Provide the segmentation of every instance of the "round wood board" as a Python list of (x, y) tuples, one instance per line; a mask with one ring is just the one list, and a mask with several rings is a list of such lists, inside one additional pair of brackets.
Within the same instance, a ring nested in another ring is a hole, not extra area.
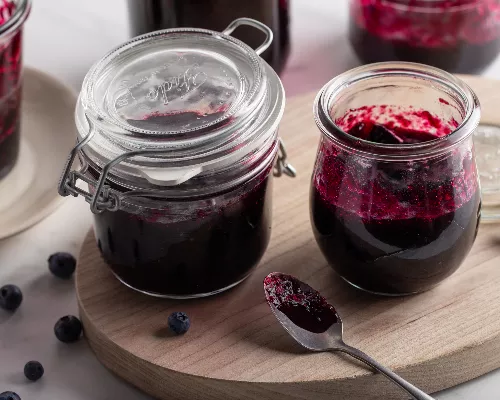
[[(297, 276), (322, 292), (338, 309), (344, 321), (346, 342), (361, 349), (426, 391), (433, 392), (459, 384), (500, 367), (500, 232), (496, 225), (483, 225), (471, 254), (459, 271), (437, 288), (423, 294), (405, 298), (385, 298), (373, 296), (348, 287), (328, 266), (313, 238), (308, 214), (308, 189), (319, 136), (312, 117), (313, 93), (289, 101), (280, 132), (286, 143), (290, 160), (300, 173), (295, 180), (285, 177), (275, 180), (274, 197), (274, 223), (271, 244), (258, 269), (243, 283), (231, 291), (207, 299), (184, 301), (161, 300), (136, 293), (118, 282), (102, 261), (91, 232), (86, 239), (80, 255), (76, 283), (80, 311), (87, 339), (101, 362), (122, 378), (155, 397), (166, 400), (259, 399), (265, 400), (306, 399), (324, 400), (339, 399), (403, 399), (405, 394), (384, 378), (345, 356), (326, 353), (309, 353), (301, 348), (278, 323), (265, 302), (262, 284), (263, 278), (272, 271), (286, 272)], [(500, 121), (496, 106), (500, 97), (497, 83), (472, 77), (470, 82), (482, 99), (485, 118), (490, 123)], [(187, 335), (176, 337), (169, 334), (167, 318), (172, 311), (186, 311), (193, 324)]]

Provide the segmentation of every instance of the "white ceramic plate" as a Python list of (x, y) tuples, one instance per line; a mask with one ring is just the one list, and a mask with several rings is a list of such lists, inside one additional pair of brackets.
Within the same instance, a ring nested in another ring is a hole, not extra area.
[(31, 68), (25, 68), (24, 73), (21, 137), (21, 149), (18, 162), (11, 172), (0, 183), (0, 239), (13, 235), (32, 226), (53, 212), (61, 203), (63, 199), (57, 194), (57, 186), (61, 172), (69, 152), (75, 143), (76, 133), (74, 122), (74, 112), (76, 101), (76, 96), (74, 92), (54, 78), (46, 74)]

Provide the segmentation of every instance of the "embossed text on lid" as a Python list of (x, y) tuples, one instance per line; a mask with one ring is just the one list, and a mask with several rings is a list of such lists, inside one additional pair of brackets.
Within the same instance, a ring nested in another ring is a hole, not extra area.
[[(106, 79), (108, 89), (104, 94), (101, 105), (107, 116), (113, 118), (113, 122), (128, 130), (149, 134), (178, 134), (203, 130), (230, 122), (230, 118), (255, 95), (262, 78), (257, 57), (247, 54), (241, 54), (241, 47), (230, 40), (221, 40), (200, 30), (197, 35), (187, 32), (168, 33), (149, 42), (147, 37), (131, 43), (114, 61), (116, 66)], [(94, 93), (94, 98), (99, 102), (99, 93)]]

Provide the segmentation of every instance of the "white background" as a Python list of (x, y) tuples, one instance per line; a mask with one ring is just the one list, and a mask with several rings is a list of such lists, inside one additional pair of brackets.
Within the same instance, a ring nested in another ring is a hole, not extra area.
[[(57, 281), (47, 274), (46, 259), (52, 252), (64, 250), (77, 254), (83, 238), (91, 223), (91, 215), (87, 205), (80, 199), (68, 199), (56, 213), (26, 232), (0, 242), (0, 283), (18, 283), (26, 294), (23, 306), (13, 316), (0, 312), (0, 392), (13, 389), (25, 399), (49, 400), (60, 399), (85, 400), (127, 400), (148, 398), (119, 380), (101, 366), (87, 347), (85, 341), (69, 346), (58, 343), (52, 332), (54, 323), (60, 316), (77, 312), (72, 283)], [(34, 8), (26, 27), (25, 46), (25, 63), (51, 74), (77, 91), (90, 65), (113, 47), (126, 40), (128, 36), (126, 0), (34, 0)], [(288, 97), (317, 89), (337, 74), (358, 64), (346, 40), (347, 0), (292, 0), (292, 53), (283, 79)], [(438, 399), (487, 400), (500, 400), (500, 371), (438, 395)], [(23, 363), (32, 359), (40, 360), (45, 366), (46, 376), (38, 383), (26, 383), (22, 374)], [(485, 72), (487, 76), (500, 78), (500, 58)]]

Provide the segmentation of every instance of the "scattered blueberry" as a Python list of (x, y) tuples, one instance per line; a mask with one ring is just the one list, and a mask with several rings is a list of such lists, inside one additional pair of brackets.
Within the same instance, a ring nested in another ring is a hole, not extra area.
[(82, 325), (80, 321), (77, 317), (69, 315), (61, 318), (57, 322), (54, 327), (54, 332), (57, 338), (62, 342), (67, 343), (71, 343), (76, 341), (80, 338), (82, 331)]
[(168, 318), (168, 323), (169, 327), (174, 333), (178, 334), (184, 334), (189, 330), (190, 326), (190, 322), (189, 318), (186, 313), (182, 312), (173, 312)]
[(55, 253), (49, 257), (48, 262), (51, 273), (57, 277), (64, 279), (69, 279), (73, 274), (75, 270), (76, 266), (76, 260), (74, 256), (68, 253), (64, 252)]
[(0, 308), (10, 311), (14, 311), (19, 307), (22, 302), (23, 298), (22, 292), (18, 286), (9, 284), (4, 286), (0, 288)]
[(25, 365), (24, 370), (24, 376), (31, 381), (36, 381), (40, 379), (43, 375), (44, 373), (44, 369), (41, 363), (37, 361), (30, 361)]
[(21, 400), (21, 398), (17, 393), (10, 391), (5, 391), (7, 392), (0, 393), (0, 400)]

